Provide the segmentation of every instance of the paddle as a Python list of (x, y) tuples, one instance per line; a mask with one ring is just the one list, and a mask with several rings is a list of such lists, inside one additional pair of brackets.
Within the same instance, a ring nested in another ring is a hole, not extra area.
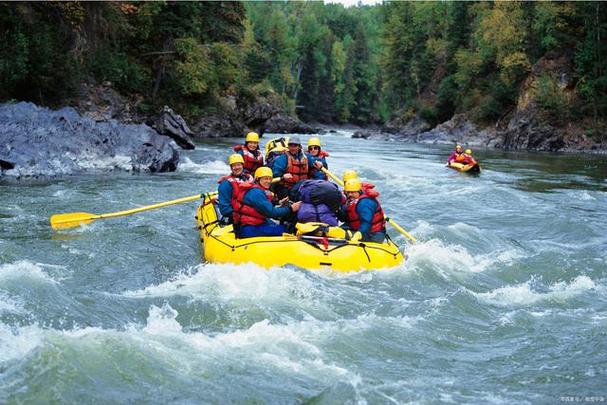
[[(205, 194), (198, 194), (192, 196), (186, 197), (151, 205), (133, 209), (103, 214), (94, 214), (83, 212), (77, 212), (52, 215), (50, 219), (51, 227), (56, 230), (61, 229), (66, 229), (90, 223), (96, 220), (130, 215), (149, 210), (156, 209), (172, 205), (189, 202), (204, 198)], [(278, 182), (282, 179), (278, 177), (272, 179), (272, 183)], [(214, 192), (212, 193), (208, 193), (209, 196), (218, 194)]]
[[(386, 221), (391, 225), (398, 231), (413, 242), (417, 242), (417, 240), (394, 221), (386, 216)], [(325, 168), (324, 167), (320, 169), (322, 171), (330, 177), (338, 184), (343, 187), (344, 185), (340, 178), (336, 176)]]
[(52, 215), (50, 219), (50, 224), (53, 229), (66, 229), (90, 223), (98, 219), (101, 219), (125, 216), (145, 211), (197, 200), (204, 197), (204, 195), (199, 194), (187, 197), (186, 197), (133, 209), (103, 214), (94, 214), (82, 212), (77, 212)]

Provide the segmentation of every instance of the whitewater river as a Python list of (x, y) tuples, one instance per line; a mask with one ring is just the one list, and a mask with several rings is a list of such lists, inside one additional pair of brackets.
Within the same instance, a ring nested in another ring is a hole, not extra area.
[(420, 241), (409, 247), (402, 236), (390, 231), (409, 257), (404, 266), (387, 271), (350, 274), (314, 273), (292, 268), (261, 269), (253, 265), (240, 266), (204, 264), (194, 224), (194, 202), (116, 219), (98, 220), (83, 228), (54, 233), (48, 224), (50, 214), (77, 211), (103, 214), (214, 190), (217, 177), (229, 171), (224, 161), (234, 140), (199, 144), (196, 150), (184, 152), (178, 172), (163, 174), (97, 173), (49, 181), (0, 182), (0, 403), (346, 403), (522, 403), (607, 402), (607, 160), (587, 155), (509, 153), (497, 151), (475, 151), (485, 170), (477, 178), (443, 167), (450, 147), (352, 139), (346, 131), (323, 136), (331, 169), (340, 174), (350, 167), (378, 186), (385, 211)]

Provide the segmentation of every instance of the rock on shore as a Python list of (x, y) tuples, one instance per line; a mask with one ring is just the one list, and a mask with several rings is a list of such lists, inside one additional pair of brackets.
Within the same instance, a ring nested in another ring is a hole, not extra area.
[(179, 161), (179, 155), (176, 144), (168, 137), (161, 135), (146, 125), (126, 125), (113, 120), (98, 122), (90, 118), (81, 116), (73, 108), (69, 107), (54, 111), (30, 103), (22, 103), (0, 105), (0, 176), (25, 177), (48, 177), (85, 172), (91, 170), (116, 170), (158, 172), (174, 171)]

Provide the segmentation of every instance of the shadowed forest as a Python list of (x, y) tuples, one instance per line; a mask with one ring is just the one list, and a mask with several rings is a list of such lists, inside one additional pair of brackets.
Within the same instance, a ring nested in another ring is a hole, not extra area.
[(588, 135), (605, 128), (607, 109), (607, 7), (599, 2), (390, 2), (378, 5), (345, 8), (341, 5), (318, 2), (144, 2), (74, 2), (8, 3), (0, 3), (0, 101), (25, 100), (51, 106), (70, 104), (82, 83), (111, 82), (115, 89), (136, 102), (136, 107), (143, 115), (168, 104), (187, 117), (220, 112), (231, 99), (242, 105), (263, 98), (305, 121), (332, 123), (380, 124), (392, 119), (406, 121), (417, 116), (434, 125), (450, 119), (455, 113), (465, 113), (475, 122), (487, 125), (497, 122), (519, 102), (526, 80), (537, 65), (564, 64), (559, 75), (540, 72), (532, 89), (543, 119), (561, 127), (571, 121), (584, 122)]

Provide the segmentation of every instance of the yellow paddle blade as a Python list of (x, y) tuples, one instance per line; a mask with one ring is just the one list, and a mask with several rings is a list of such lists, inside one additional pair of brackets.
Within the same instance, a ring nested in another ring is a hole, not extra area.
[(99, 215), (82, 212), (75, 212), (73, 213), (69, 213), (52, 215), (50, 219), (50, 224), (53, 229), (66, 229), (90, 223), (99, 217)]

